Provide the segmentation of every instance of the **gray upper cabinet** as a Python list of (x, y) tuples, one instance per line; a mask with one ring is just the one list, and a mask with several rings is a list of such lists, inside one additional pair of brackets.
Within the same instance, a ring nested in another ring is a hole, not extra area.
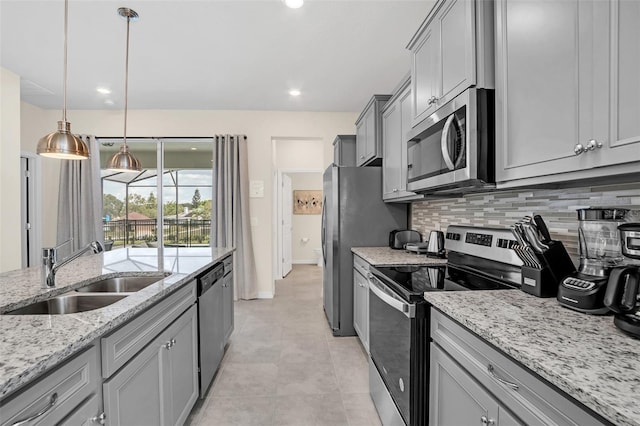
[[(640, 66), (640, 53), (637, 48), (640, 35), (637, 23), (640, 18), (640, 2), (628, 2), (589, 0), (553, 2), (496, 0), (496, 11), (496, 180), (510, 186), (564, 181), (633, 172), (638, 166), (629, 163), (640, 161), (640, 85), (636, 72)], [(534, 21), (523, 16), (544, 16), (543, 22), (533, 27)]]
[(406, 134), (411, 128), (411, 100), (410, 79), (407, 78), (401, 85), (399, 89), (387, 103), (383, 109), (382, 114), (383, 142), (383, 198), (384, 202), (409, 201), (422, 198), (422, 196), (407, 190), (407, 145)]
[(377, 166), (381, 165), (382, 151), (382, 119), (381, 114), (382, 108), (386, 102), (390, 99), (391, 95), (374, 95), (368, 103), (356, 122), (356, 162), (357, 166)]
[(411, 78), (411, 92), (412, 126), (416, 125), (469, 87), (474, 86), (485, 88), (493, 88), (493, 1), (445, 0), (437, 4), (409, 43), (408, 48), (411, 52), (412, 61)]
[(356, 167), (356, 135), (337, 135), (333, 143), (334, 151), (334, 164), (343, 167)]

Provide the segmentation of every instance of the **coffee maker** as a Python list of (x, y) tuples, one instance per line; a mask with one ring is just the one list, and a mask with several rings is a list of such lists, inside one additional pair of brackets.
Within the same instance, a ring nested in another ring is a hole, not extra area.
[(611, 271), (604, 300), (605, 305), (615, 312), (614, 323), (620, 330), (636, 338), (640, 338), (640, 317), (638, 313), (640, 309), (640, 223), (629, 223), (618, 226), (621, 240), (622, 254), (628, 259), (624, 266), (616, 267)]
[(629, 210), (617, 208), (585, 208), (577, 210), (579, 222), (578, 231), (580, 262), (578, 271), (564, 278), (558, 288), (557, 299), (559, 303), (566, 307), (582, 312), (593, 314), (607, 314), (610, 310), (604, 303), (604, 297), (611, 270), (615, 267), (621, 265), (624, 259), (621, 251), (618, 226), (624, 223)]

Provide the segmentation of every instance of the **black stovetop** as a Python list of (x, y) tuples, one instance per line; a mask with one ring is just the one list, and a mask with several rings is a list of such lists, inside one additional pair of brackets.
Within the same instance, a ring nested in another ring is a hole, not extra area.
[(485, 262), (485, 269), (470, 268), (466, 265), (450, 264), (446, 266), (427, 266), (423, 265), (405, 266), (371, 267), (371, 273), (390, 287), (405, 300), (412, 301), (423, 300), (423, 293), (433, 291), (493, 290), (504, 289), (513, 289), (519, 287), (510, 280), (517, 281), (509, 275), (520, 271), (511, 271), (509, 266), (504, 264), (490, 265)]

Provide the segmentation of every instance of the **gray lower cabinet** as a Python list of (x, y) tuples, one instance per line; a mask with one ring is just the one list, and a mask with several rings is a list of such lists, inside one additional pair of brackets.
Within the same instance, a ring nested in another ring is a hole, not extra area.
[(224, 259), (224, 270), (225, 274), (223, 280), (223, 289), (222, 293), (223, 301), (223, 315), (224, 337), (224, 347), (227, 344), (234, 329), (234, 290), (233, 267), (233, 256), (229, 256)]
[[(501, 187), (560, 182), (633, 173), (639, 170), (640, 158), (640, 84), (637, 77), (640, 59), (637, 40), (640, 36), (640, 1), (622, 1), (578, 0), (555, 2), (496, 0), (496, 179)], [(544, 31), (532, 31), (521, 19), (525, 16), (544, 16)]]
[(197, 361), (197, 322), (196, 307), (194, 305), (152, 341), (121, 370), (103, 384), (105, 412), (110, 425), (181, 425), (186, 419), (198, 396)]
[(369, 283), (368, 279), (369, 269), (369, 264), (358, 256), (354, 254), (353, 281), (353, 290), (354, 294), (353, 298), (354, 302), (353, 321), (354, 328), (364, 348), (369, 354)]
[(447, 425), (477, 424), (510, 425), (516, 424), (537, 425), (580, 426), (587, 425), (594, 426), (606, 424), (580, 404), (541, 380), (530, 371), (510, 358), (504, 355), (488, 343), (440, 312), (432, 309), (431, 316), (431, 335), (432, 339), (430, 369), (430, 424)]
[(430, 353), (430, 403), (429, 424), (443, 426), (476, 425), (523, 425), (483, 387), (468, 373), (435, 344), (432, 343)]
[[(101, 415), (102, 398), (100, 384), (100, 367), (99, 350), (94, 346), (90, 347), (36, 381), (18, 393), (0, 402), (0, 425), (5, 426), (17, 424), (39, 425), (68, 424), (92, 424), (92, 419)], [(84, 405), (87, 401), (91, 402), (88, 407)]]

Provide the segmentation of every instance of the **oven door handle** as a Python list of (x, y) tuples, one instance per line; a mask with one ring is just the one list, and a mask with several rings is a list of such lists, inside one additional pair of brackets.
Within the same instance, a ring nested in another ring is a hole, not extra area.
[(415, 305), (406, 303), (397, 297), (390, 294), (385, 288), (380, 286), (384, 286), (379, 279), (372, 275), (370, 282), (370, 290), (384, 302), (388, 305), (392, 307), (402, 313), (409, 318), (415, 318)]

